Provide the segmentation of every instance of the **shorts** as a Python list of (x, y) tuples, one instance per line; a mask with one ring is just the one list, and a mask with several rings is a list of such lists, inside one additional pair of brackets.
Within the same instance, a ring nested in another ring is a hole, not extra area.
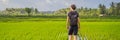
[(70, 26), (68, 33), (68, 35), (73, 35), (71, 34), (77, 35), (78, 31), (78, 26), (74, 25), (75, 26)]

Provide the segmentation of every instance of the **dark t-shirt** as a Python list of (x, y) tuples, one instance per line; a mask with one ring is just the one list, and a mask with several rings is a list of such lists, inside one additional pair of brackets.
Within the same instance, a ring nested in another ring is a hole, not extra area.
[(78, 25), (77, 24), (79, 15), (77, 11), (70, 11), (68, 14), (68, 16), (70, 20), (70, 26)]

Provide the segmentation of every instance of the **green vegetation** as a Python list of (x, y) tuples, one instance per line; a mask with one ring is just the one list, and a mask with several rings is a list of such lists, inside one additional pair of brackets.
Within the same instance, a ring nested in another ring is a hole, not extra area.
[[(49, 17), (45, 16), (47, 17), (41, 16), (33, 17), (29, 17), (25, 16), (27, 17), (0, 17), (0, 40), (67, 40), (68, 34), (67, 36), (66, 21), (65, 17), (55, 16), (57, 17), (47, 16)], [(81, 27), (79, 33), (80, 34), (81, 34), (83, 40), (85, 38), (89, 40), (120, 40), (120, 34), (119, 29), (120, 31), (120, 24), (119, 26), (120, 22), (119, 19), (115, 17), (112, 18), (110, 17), (111, 18), (107, 17), (96, 18), (90, 17), (92, 18), (81, 18), (81, 24), (80, 22)]]
[(29, 17), (32, 9), (30, 8), (25, 8), (25, 10), (28, 14)]

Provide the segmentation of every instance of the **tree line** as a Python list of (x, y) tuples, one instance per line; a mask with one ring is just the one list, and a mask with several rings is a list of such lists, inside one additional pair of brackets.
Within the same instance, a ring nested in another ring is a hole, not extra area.
[[(82, 16), (119, 16), (120, 14), (120, 2), (116, 3), (115, 2), (111, 2), (110, 6), (108, 9), (104, 4), (100, 4), (99, 3), (98, 8), (89, 8), (85, 7), (77, 8), (77, 10), (81, 17)], [(46, 14), (57, 15), (66, 15), (68, 11), (69, 13), (70, 9), (69, 8), (65, 8), (54, 11), (52, 13), (46, 12), (41, 12), (37, 10), (39, 9), (35, 8), (31, 8), (25, 7), (27, 8), (7, 8), (3, 11), (0, 11), (0, 16), (4, 16), (8, 15), (12, 16), (10, 15), (17, 15), (15, 16), (19, 15), (32, 16), (40, 14), (42, 15), (48, 13)], [(94, 6), (94, 5), (93, 4), (93, 6)]]
[[(117, 3), (111, 2), (110, 7), (108, 9), (104, 4), (100, 4), (99, 3), (98, 8), (92, 8), (82, 7), (77, 9), (77, 10), (80, 14), (82, 16), (119, 16), (120, 14), (120, 2)], [(66, 14), (69, 10), (69, 8), (64, 8), (66, 9), (61, 9), (55, 12), (57, 14)], [(93, 6), (94, 6), (94, 5), (93, 4)]]

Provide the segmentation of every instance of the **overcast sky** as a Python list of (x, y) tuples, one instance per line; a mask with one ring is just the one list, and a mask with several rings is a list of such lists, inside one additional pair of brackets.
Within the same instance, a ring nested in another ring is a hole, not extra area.
[(120, 0), (0, 0), (0, 10), (4, 10), (6, 8), (26, 8), (24, 7), (36, 8), (40, 11), (52, 11), (57, 10), (62, 8), (66, 8), (70, 6), (70, 4), (76, 4), (76, 5), (78, 8), (83, 7), (94, 8), (98, 8), (98, 6), (100, 3), (106, 5), (106, 7), (109, 7), (111, 2), (120, 2)]

